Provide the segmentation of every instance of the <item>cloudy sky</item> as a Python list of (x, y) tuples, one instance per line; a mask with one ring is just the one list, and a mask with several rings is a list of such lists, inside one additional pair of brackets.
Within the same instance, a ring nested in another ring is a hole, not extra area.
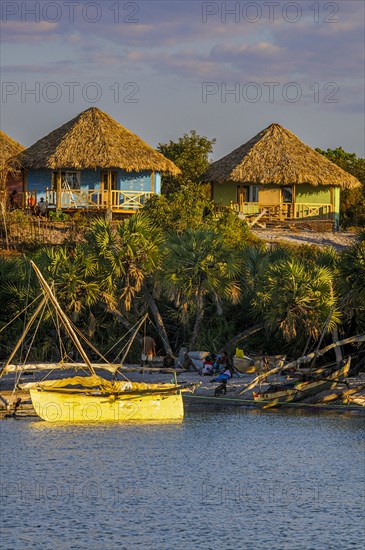
[(194, 0), (78, 1), (2, 1), (1, 5), (2, 34), (1, 63), (1, 128), (12, 137), (27, 146), (87, 108), (95, 106), (107, 112), (118, 121), (154, 146), (177, 138), (192, 129), (217, 141), (212, 158), (217, 159), (249, 139), (273, 122), (279, 122), (313, 147), (330, 148), (340, 147), (364, 156), (364, 2), (355, 0), (282, 2), (278, 0), (209, 2)]

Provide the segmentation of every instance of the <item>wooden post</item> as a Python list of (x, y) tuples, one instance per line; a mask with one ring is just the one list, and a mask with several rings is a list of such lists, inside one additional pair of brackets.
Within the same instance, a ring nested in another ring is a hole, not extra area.
[(102, 209), (105, 205), (105, 186), (104, 175), (104, 171), (101, 170), (100, 175), (100, 203), (99, 205)]
[(107, 191), (108, 189), (107, 198), (107, 204), (108, 208), (111, 208), (112, 206), (112, 202), (111, 177), (111, 172), (110, 168), (108, 168), (107, 175)]
[(24, 194), (26, 194), (28, 190), (28, 171), (25, 169), (24, 168), (23, 175), (23, 190)]
[(28, 185), (27, 170), (23, 169), (25, 170), (22, 170), (22, 194), (23, 192), (22, 201), (22, 208), (27, 209), (29, 206), (29, 200)]
[(152, 171), (151, 176), (151, 192), (154, 193), (155, 191), (155, 175), (154, 171)]
[(334, 190), (332, 185), (330, 188), (330, 201), (331, 205), (330, 207), (330, 211), (329, 215), (325, 216), (330, 219), (334, 219), (333, 213), (335, 209), (334, 208), (335, 201), (334, 200)]
[(56, 182), (56, 209), (58, 210), (62, 209), (62, 186), (61, 173), (61, 169), (57, 169)]
[(112, 173), (110, 168), (108, 168), (107, 173), (107, 206), (106, 219), (110, 221), (112, 220), (113, 207), (112, 186)]

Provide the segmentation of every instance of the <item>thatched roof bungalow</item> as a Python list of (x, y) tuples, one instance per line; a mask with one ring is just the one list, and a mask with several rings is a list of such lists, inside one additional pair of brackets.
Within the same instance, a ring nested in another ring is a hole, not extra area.
[(291, 132), (278, 124), (272, 124), (250, 140), (219, 160), (210, 165), (205, 175), (205, 180), (211, 183), (213, 201), (221, 206), (232, 206), (245, 215), (256, 215), (265, 210), (265, 215), (270, 219), (323, 218), (339, 221), (339, 211), (340, 189), (357, 187), (361, 184), (357, 179), (305, 144)]
[(110, 208), (114, 211), (130, 213), (143, 206), (145, 199), (154, 193), (160, 193), (161, 173), (179, 174), (180, 170), (169, 160), (127, 129), (122, 126), (108, 115), (97, 108), (90, 108), (41, 139), (22, 153), (19, 158), (26, 173), (25, 187), (30, 191), (36, 190), (37, 197), (42, 196), (59, 208)]
[(21, 144), (11, 138), (0, 129), (0, 189), (2, 193), (8, 193), (14, 190), (20, 192), (22, 189), (22, 177), (19, 162), (14, 161), (13, 158), (25, 149)]

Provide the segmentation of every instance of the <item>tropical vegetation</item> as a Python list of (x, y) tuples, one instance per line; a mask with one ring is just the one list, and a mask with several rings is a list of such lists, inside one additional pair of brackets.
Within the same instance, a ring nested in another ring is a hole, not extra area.
[[(297, 247), (275, 245), (267, 248), (262, 241), (253, 237), (244, 222), (229, 214), (206, 213), (207, 204), (201, 203), (201, 222), (197, 223), (197, 213), (192, 214), (196, 223), (166, 230), (164, 219), (159, 226), (150, 206), (150, 213), (138, 214), (123, 222), (110, 222), (97, 218), (91, 222), (83, 240), (74, 245), (44, 246), (17, 256), (3, 256), (0, 262), (0, 277), (3, 282), (0, 288), (0, 352), (2, 359), (8, 355), (10, 346), (22, 331), (39, 298), (40, 290), (29, 261), (33, 259), (53, 286), (60, 302), (75, 325), (105, 354), (148, 311), (150, 320), (146, 329), (155, 336), (160, 354), (175, 352), (183, 345), (193, 349), (202, 348), (218, 351), (239, 334), (253, 328), (258, 330), (241, 344), (246, 350), (296, 355), (316, 345), (323, 332), (329, 340), (335, 328), (344, 336), (365, 331), (365, 239), (343, 252), (304, 245)], [(52, 360), (67, 356), (71, 352), (59, 342), (58, 328), (49, 312), (45, 311), (44, 321), (35, 338), (31, 358), (37, 360)], [(25, 342), (23, 353), (28, 353), (29, 342)], [(137, 344), (131, 357), (137, 358)]]
[[(77, 328), (111, 360), (119, 353), (125, 336), (148, 311), (149, 321), (140, 330), (138, 338), (147, 332), (155, 337), (159, 354), (177, 353), (181, 347), (217, 351), (239, 345), (249, 352), (280, 353), (296, 356), (315, 348), (320, 340), (330, 340), (337, 335), (347, 337), (365, 331), (365, 235), (361, 231), (355, 245), (341, 252), (328, 247), (275, 245), (268, 246), (251, 232), (247, 224), (229, 209), (217, 213), (201, 179), (214, 141), (191, 132), (175, 143), (160, 145), (160, 150), (182, 169), (181, 175), (163, 180), (166, 193), (151, 197), (143, 211), (125, 220), (113, 221), (97, 218), (82, 222), (82, 230), (71, 232), (62, 244), (37, 240), (25, 246), (19, 235), (17, 252), (2, 255), (0, 261), (0, 359), (4, 359), (23, 330), (40, 299), (40, 288), (29, 262), (34, 260), (53, 288), (61, 304)], [(70, 341), (61, 342), (59, 325), (45, 307), (43, 323), (23, 344), (22, 354), (33, 360), (56, 360), (72, 356)], [(362, 160), (340, 150), (322, 152), (347, 167), (361, 180)], [(26, 216), (20, 214), (12, 223), (24, 227), (23, 235), (31, 235)], [(137, 360), (139, 348), (137, 343), (131, 348), (129, 360)], [(362, 219), (363, 199), (356, 212), (357, 220)], [(57, 223), (76, 227), (76, 220)], [(348, 220), (354, 220), (355, 212), (348, 210)], [(1, 237), (7, 242), (6, 231)]]
[(362, 188), (350, 189), (345, 189), (341, 191), (341, 223), (343, 227), (358, 226), (365, 226), (365, 159), (358, 156), (354, 153), (345, 152), (341, 146), (335, 149), (328, 149), (325, 151), (317, 148), (316, 151), (324, 155), (331, 161), (357, 178), (362, 184)]

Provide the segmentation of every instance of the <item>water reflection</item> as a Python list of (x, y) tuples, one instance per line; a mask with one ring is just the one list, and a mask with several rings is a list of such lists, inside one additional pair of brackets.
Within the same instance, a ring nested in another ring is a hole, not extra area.
[(2, 448), (2, 549), (43, 548), (136, 549), (155, 548), (165, 550), (173, 548), (222, 549), (242, 548), (261, 549), (358, 548), (363, 536), (364, 449), (363, 444), (364, 418), (349, 415), (311, 414), (305, 411), (238, 409), (229, 408), (190, 412), (181, 423), (135, 423), (88, 425), (53, 424), (40, 421), (5, 421), (0, 425)]

